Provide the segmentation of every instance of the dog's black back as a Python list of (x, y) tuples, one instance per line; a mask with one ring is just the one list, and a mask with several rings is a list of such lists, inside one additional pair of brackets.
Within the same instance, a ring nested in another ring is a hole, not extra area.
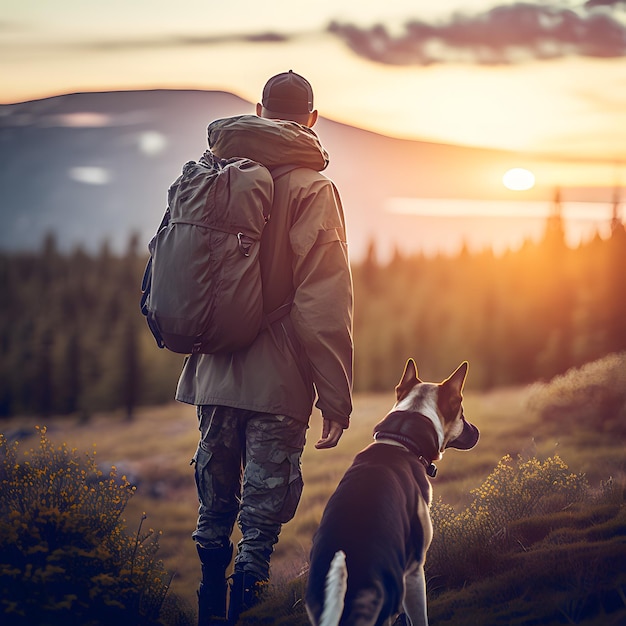
[[(417, 515), (420, 499), (429, 505), (431, 488), (425, 473), (425, 468), (415, 455), (400, 447), (383, 444), (371, 444), (357, 456), (330, 499), (313, 540), (309, 578), (306, 595), (307, 605), (318, 621), (323, 609), (325, 580), (332, 560), (336, 552), (341, 550), (345, 553), (349, 574), (345, 605), (352, 607), (352, 618), (356, 618), (355, 611), (378, 616), (377, 625), (401, 610), (404, 573), (413, 561), (423, 561), (424, 541), (424, 529)], [(332, 528), (327, 528), (328, 519), (332, 519)]]

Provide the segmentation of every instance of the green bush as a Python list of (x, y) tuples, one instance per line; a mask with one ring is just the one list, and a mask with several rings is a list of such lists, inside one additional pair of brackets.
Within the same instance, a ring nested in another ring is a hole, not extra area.
[(135, 534), (127, 535), (121, 515), (135, 489), (124, 476), (119, 477), (114, 466), (106, 477), (96, 464), (95, 453), (82, 454), (66, 445), (55, 447), (47, 437), (45, 427), (39, 429), (39, 447), (20, 455), (18, 442), (11, 443), (0, 433), (0, 614), (4, 625), (72, 626), (185, 624), (190, 622), (177, 600), (167, 593), (170, 580), (161, 562), (157, 560), (158, 534), (143, 529), (144, 515)]
[(626, 352), (619, 352), (586, 364), (579, 368), (573, 368), (545, 383), (536, 383), (531, 386), (527, 401), (527, 408), (532, 412), (538, 413), (544, 424), (554, 423), (559, 430), (566, 422), (568, 430), (572, 430), (573, 424), (579, 432), (587, 433), (590, 431), (621, 436), (626, 435)]
[(626, 574), (622, 565), (626, 560), (626, 503), (623, 486), (610, 479), (593, 493), (583, 474), (573, 474), (559, 457), (513, 461), (509, 456), (503, 458), (481, 486), (471, 492), (473, 498), (468, 507), (457, 514), (454, 509), (438, 500), (432, 506), (434, 537), (426, 562), (430, 612), (433, 624), (463, 626), (487, 623), (491, 626), (517, 624), (587, 624), (602, 625), (626, 623)]
[[(435, 500), (431, 509), (434, 531), (433, 541), (427, 557), (427, 572), (436, 587), (442, 586), (446, 588), (461, 586), (479, 579), (498, 570), (501, 563), (502, 551), (522, 546), (520, 538), (511, 532), (512, 524), (518, 521), (562, 510), (583, 499), (588, 492), (588, 486), (584, 475), (570, 473), (565, 463), (557, 456), (546, 459), (543, 463), (535, 458), (514, 462), (510, 456), (505, 456), (480, 487), (471, 492), (473, 499), (467, 508), (459, 514), (439, 499)], [(540, 536), (546, 530), (542, 526), (534, 532)]]

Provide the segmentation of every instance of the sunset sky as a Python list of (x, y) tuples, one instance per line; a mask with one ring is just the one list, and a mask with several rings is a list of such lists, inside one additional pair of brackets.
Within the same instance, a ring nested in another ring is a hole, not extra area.
[(0, 73), (2, 77), (1, 102), (8, 103), (74, 91), (166, 87), (228, 90), (255, 102), (267, 76), (290, 67), (308, 77), (315, 87), (318, 107), (325, 116), (395, 136), (544, 153), (576, 159), (626, 160), (626, 1), (604, 0), (512, 3), (483, 0), (402, 0), (370, 1), (356, 0), (276, 1), (272, 2), (189, 0), (180, 5), (169, 0), (110, 0), (104, 4), (83, 0), (16, 0), (3, 3), (0, 9)]
[(546, 187), (609, 187), (626, 184), (626, 0), (549, 0), (512, 3), (489, 0), (320, 0), (309, 2), (279, 0), (271, 2), (196, 0), (174, 3), (169, 0), (110, 0), (104, 4), (86, 0), (9, 0), (0, 7), (0, 103), (7, 104), (69, 92), (156, 88), (226, 90), (255, 103), (268, 76), (291, 68), (307, 77), (314, 86), (317, 107), (322, 116), (392, 136), (463, 145), (508, 149), (520, 153), (520, 166), (525, 158), (533, 160), (538, 185)]

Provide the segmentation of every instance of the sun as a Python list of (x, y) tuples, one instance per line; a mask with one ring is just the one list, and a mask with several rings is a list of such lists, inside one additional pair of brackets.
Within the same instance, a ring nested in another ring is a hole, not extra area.
[(530, 171), (523, 168), (512, 168), (503, 175), (502, 181), (505, 187), (514, 191), (522, 191), (530, 189), (535, 186), (535, 175)]

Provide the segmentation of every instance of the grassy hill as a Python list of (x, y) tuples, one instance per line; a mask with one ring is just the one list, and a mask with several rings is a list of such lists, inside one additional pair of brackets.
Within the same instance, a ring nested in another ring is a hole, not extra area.
[[(493, 477), (503, 457), (542, 460), (559, 456), (572, 474), (583, 477), (589, 487), (582, 501), (555, 505), (531, 511), (525, 518), (505, 520), (500, 528), (506, 537), (491, 549), (485, 542), (474, 546), (476, 554), (501, 555), (489, 564), (467, 563), (463, 581), (430, 580), (429, 596), (432, 624), (538, 624), (557, 623), (618, 624), (612, 618), (624, 620), (626, 580), (615, 560), (623, 557), (626, 544), (626, 520), (624, 502), (624, 478), (626, 474), (625, 432), (626, 412), (625, 356), (621, 354), (575, 371), (548, 384), (465, 394), (465, 414), (482, 432), (477, 448), (468, 452), (448, 451), (439, 465), (439, 475), (433, 482), (437, 513), (448, 512), (450, 520), (470, 515), (480, 491)], [(193, 406), (173, 404), (162, 407), (141, 409), (131, 422), (120, 413), (100, 414), (85, 422), (70, 418), (42, 420), (29, 417), (2, 421), (0, 432), (20, 440), (25, 449), (34, 445), (35, 424), (46, 425), (50, 440), (90, 451), (95, 446), (99, 466), (105, 470), (113, 465), (138, 488), (125, 511), (128, 528), (136, 528), (144, 511), (150, 526), (162, 531), (160, 556), (174, 576), (171, 589), (193, 606), (200, 570), (191, 535), (195, 522), (197, 505), (191, 460), (197, 443), (197, 424)], [(372, 428), (393, 405), (393, 392), (382, 394), (357, 394), (352, 424), (336, 449), (320, 451), (313, 448), (322, 428), (318, 414), (313, 417), (303, 460), (305, 491), (296, 518), (285, 526), (273, 558), (273, 573), (278, 601), (299, 605), (292, 582), (306, 567), (311, 538), (328, 498), (357, 452), (370, 443)], [(562, 622), (539, 621), (533, 610), (551, 599)], [(569, 578), (557, 593), (549, 584), (574, 567), (583, 567), (577, 589)], [(610, 586), (610, 598), (595, 593), (594, 579)], [(536, 588), (525, 578), (521, 588), (520, 571), (536, 575)], [(586, 597), (580, 592), (583, 588), (593, 589)], [(292, 615), (284, 624), (297, 624)], [(592, 621), (601, 613), (604, 621)], [(518, 468), (517, 482), (524, 471)]]

